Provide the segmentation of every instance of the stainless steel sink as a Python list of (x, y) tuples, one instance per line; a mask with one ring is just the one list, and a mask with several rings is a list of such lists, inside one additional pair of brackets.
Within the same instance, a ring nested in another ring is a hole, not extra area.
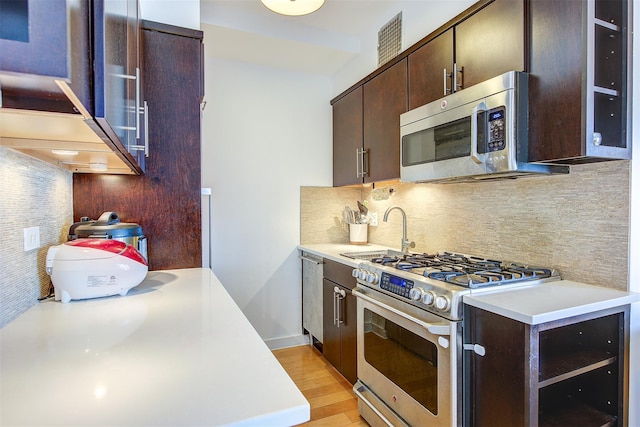
[(393, 256), (401, 256), (404, 254), (399, 251), (389, 249), (387, 250), (361, 251), (355, 252), (351, 252), (341, 253), (340, 255), (350, 258), (364, 260), (368, 261), (372, 259), (377, 258)]

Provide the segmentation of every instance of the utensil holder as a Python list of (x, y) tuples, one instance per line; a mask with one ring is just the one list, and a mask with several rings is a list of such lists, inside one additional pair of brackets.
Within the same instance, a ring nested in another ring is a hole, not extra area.
[(350, 243), (357, 245), (363, 245), (367, 244), (368, 224), (355, 224), (351, 223), (349, 226)]

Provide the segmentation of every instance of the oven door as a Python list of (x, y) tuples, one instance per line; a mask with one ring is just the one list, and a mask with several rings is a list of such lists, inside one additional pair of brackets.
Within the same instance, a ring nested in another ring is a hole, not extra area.
[[(367, 419), (372, 425), (399, 425), (396, 415), (405, 423), (412, 426), (438, 426), (447, 427), (461, 425), (462, 419), (460, 415), (461, 383), (460, 372), (461, 324), (440, 317), (393, 298), (363, 287), (358, 287), (352, 291), (357, 298), (357, 346), (358, 362), (357, 369), (359, 381), (353, 389), (368, 410), (378, 415), (375, 422)], [(391, 410), (393, 417), (383, 416)]]

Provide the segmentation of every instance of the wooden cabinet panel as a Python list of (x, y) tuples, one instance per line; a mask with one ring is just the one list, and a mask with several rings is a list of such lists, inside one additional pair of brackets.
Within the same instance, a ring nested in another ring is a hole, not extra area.
[(391, 67), (370, 81), (364, 84), (363, 93), (364, 147), (367, 153), (368, 164), (364, 182), (371, 182), (399, 178), (400, 174), (400, 114), (406, 112), (408, 107), (407, 70), (407, 60), (405, 59)]
[(477, 343), (492, 351), (487, 351), (486, 357), (472, 357), (470, 361), (471, 372), (465, 376), (465, 381), (469, 381), (468, 386), (471, 410), (469, 412), (471, 426), (487, 426), (500, 425), (516, 427), (525, 425), (525, 403), (524, 398), (525, 378), (529, 369), (525, 364), (525, 329), (524, 324), (483, 310), (469, 309), (469, 316), (465, 315), (469, 326), (465, 342)]
[[(352, 268), (344, 264), (325, 259), (325, 263), (323, 267), (323, 355), (347, 380), (354, 384), (357, 379), (357, 305), (356, 298), (352, 295), (351, 290), (355, 285), (355, 279), (351, 276)], [(344, 297), (336, 297), (336, 288), (344, 293)]]
[(450, 73), (452, 65), (454, 61), (453, 42), (453, 29), (450, 29), (430, 41), (413, 53), (408, 56), (408, 62), (409, 110), (416, 108), (443, 97), (445, 88), (444, 70)]
[(348, 291), (344, 301), (344, 322), (342, 325), (342, 351), (341, 370), (343, 375), (351, 384), (355, 384), (357, 377), (357, 300), (355, 296)]
[(463, 66), (462, 81), (463, 88), (469, 87), (509, 71), (525, 71), (525, 24), (524, 1), (504, 0), (496, 0), (469, 17), (455, 27), (455, 61), (459, 70)]
[(580, 156), (582, 149), (582, 77), (582, 23), (581, 2), (563, 1), (544, 2), (540, 1), (531, 1), (531, 37), (532, 41), (529, 89), (530, 118), (529, 140), (533, 142), (529, 147), (529, 157), (532, 161), (555, 159)]
[[(66, 0), (4, 2), (0, 6), (0, 20), (2, 28), (0, 35), (0, 70), (19, 74), (34, 81), (51, 79), (48, 83), (53, 83), (53, 78), (72, 79), (72, 57), (69, 44), (70, 39), (82, 35), (75, 32), (76, 27), (69, 27), (74, 17), (70, 16), (71, 9)], [(85, 7), (83, 16), (77, 16), (81, 19), (88, 19), (88, 11)], [(84, 52), (77, 52), (78, 57)]]
[(596, 0), (592, 2), (580, 2), (569, 0), (546, 1), (529, 0), (530, 30), (530, 68), (529, 103), (530, 107), (529, 128), (529, 155), (530, 161), (562, 161), (568, 163), (578, 163), (608, 159), (631, 159), (630, 125), (628, 120), (629, 102), (628, 96), (630, 56), (628, 42), (630, 2), (623, 0), (618, 1)]
[(362, 86), (360, 86), (334, 103), (333, 108), (333, 186), (339, 186), (357, 184), (363, 182), (362, 176), (358, 176), (357, 161), (357, 150), (361, 150), (363, 146), (363, 91)]
[(336, 314), (334, 310), (336, 310), (334, 288), (336, 284), (326, 279), (323, 279), (323, 355), (336, 369), (340, 370), (341, 362), (341, 330), (336, 326), (335, 321)]
[(324, 277), (350, 290), (356, 286), (356, 279), (352, 276), (353, 268), (348, 265), (333, 261), (329, 259), (324, 259), (323, 276)]
[(200, 267), (202, 263), (201, 232), (200, 129), (200, 49), (203, 33), (154, 23), (144, 22), (145, 28), (143, 32), (144, 90), (150, 106), (149, 125), (150, 143), (154, 146), (149, 155), (146, 175), (139, 176), (117, 176), (86, 174), (74, 174), (73, 181), (74, 205), (74, 218), (77, 222), (81, 216), (96, 218), (104, 211), (113, 211), (118, 213), (124, 222), (134, 222), (140, 224), (148, 240), (149, 265), (151, 270)]
[(625, 378), (627, 374), (624, 358), (628, 344), (629, 306), (619, 307), (536, 325), (525, 324), (481, 309), (465, 306), (464, 343), (481, 345), (486, 350), (483, 356), (467, 350), (464, 355), (465, 403), (466, 425), (479, 427), (496, 425), (523, 426), (586, 426), (625, 425)]

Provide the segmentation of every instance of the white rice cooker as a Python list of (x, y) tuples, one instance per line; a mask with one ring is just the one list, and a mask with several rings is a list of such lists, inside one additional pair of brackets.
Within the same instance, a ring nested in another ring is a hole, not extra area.
[(110, 296), (118, 294), (124, 296), (132, 288), (140, 284), (146, 276), (148, 271), (148, 265), (146, 260), (139, 251), (132, 246), (119, 240), (96, 238), (87, 238), (69, 241), (57, 246), (53, 246), (48, 249), (46, 260), (46, 271), (50, 275), (55, 291), (55, 299), (67, 304), (71, 300), (75, 300)]
[(101, 238), (118, 240), (131, 245), (139, 251), (147, 261), (148, 260), (147, 247), (147, 238), (144, 236), (141, 225), (134, 223), (127, 223), (121, 222), (120, 218), (116, 212), (105, 212), (96, 220), (91, 220), (87, 217), (82, 217), (80, 221), (75, 223), (70, 227), (68, 235), (68, 240), (73, 240), (83, 238)]

